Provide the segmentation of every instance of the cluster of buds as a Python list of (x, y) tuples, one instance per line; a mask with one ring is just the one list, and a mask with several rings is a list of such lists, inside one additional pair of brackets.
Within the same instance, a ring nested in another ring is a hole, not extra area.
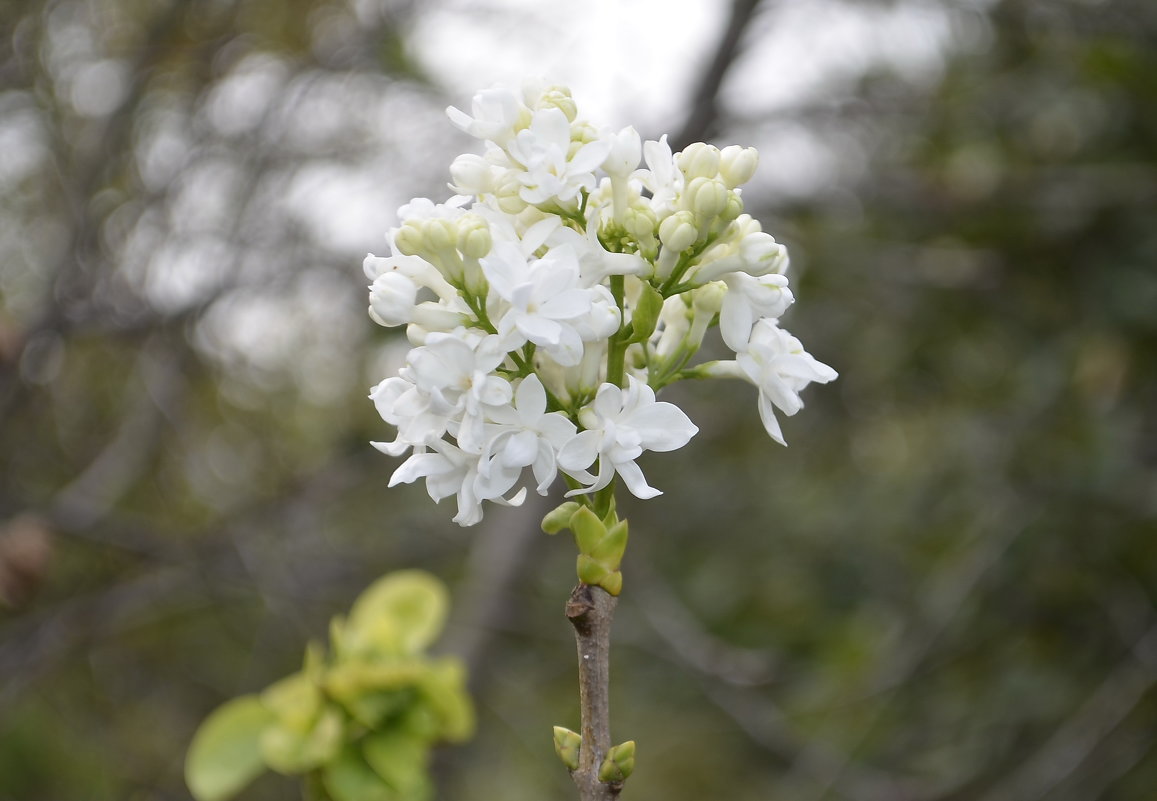
[[(617, 477), (640, 499), (657, 495), (635, 461), (645, 451), (676, 451), (698, 431), (681, 409), (655, 398), (657, 390), (684, 378), (735, 377), (758, 387), (760, 417), (773, 440), (785, 442), (774, 410), (792, 416), (803, 406), (798, 393), (811, 382), (831, 382), (837, 373), (805, 352), (799, 341), (779, 326), (779, 319), (794, 299), (788, 284), (786, 249), (744, 212), (740, 186), (752, 177), (758, 160), (755, 149), (697, 143), (673, 154), (665, 138), (644, 142), (634, 128), (600, 131), (581, 118), (567, 88), (530, 86), (520, 92), (495, 88), (474, 96), (471, 113), (449, 108), (451, 122), (486, 145), (482, 154), (462, 154), (450, 166), (454, 196), (441, 205), (420, 197), (399, 209), (401, 225), (388, 232), (389, 256), (367, 256), (371, 318), (384, 326), (403, 326), (413, 347), (399, 373), (380, 382), (370, 394), (382, 418), (397, 428), (396, 439), (374, 445), (391, 456), (410, 455), (391, 477), (391, 485), (423, 479), (433, 500), (457, 496), (456, 523), (470, 526), (482, 518), (482, 501), (516, 505), (525, 498), (524, 474), (529, 470), (535, 490), (544, 494), (561, 471), (574, 497), (599, 492)], [(691, 364), (708, 331), (715, 325), (735, 359)]]

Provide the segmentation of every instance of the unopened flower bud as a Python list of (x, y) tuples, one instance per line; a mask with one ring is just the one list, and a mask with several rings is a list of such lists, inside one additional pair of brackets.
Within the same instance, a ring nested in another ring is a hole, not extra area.
[(676, 156), (676, 162), (678, 167), (683, 173), (688, 181), (698, 177), (707, 178), (714, 178), (719, 174), (720, 152), (715, 146), (699, 142), (691, 144)]
[(441, 219), (432, 219), (426, 221), (424, 233), (427, 245), (435, 252), (445, 251), (456, 246), (457, 236), (454, 223), (449, 220)]
[(567, 87), (553, 86), (543, 90), (536, 107), (541, 108), (553, 107), (562, 110), (569, 122), (573, 123), (577, 116), (577, 107)]
[(464, 154), (457, 157), (450, 165), (450, 172), (452, 180), (451, 187), (454, 191), (463, 194), (476, 196), (492, 192), (494, 185), (493, 166), (481, 156), (474, 154)]
[(724, 208), (719, 215), (720, 219), (728, 222), (734, 220), (742, 213), (744, 208), (741, 196), (738, 191), (734, 191), (727, 192), (726, 203)]
[(629, 234), (641, 242), (654, 236), (657, 221), (655, 213), (647, 203), (636, 203), (628, 208), (624, 214), (623, 225)]
[(470, 213), (459, 219), (457, 227), (457, 248), (464, 256), (477, 259), (485, 256), (491, 251), (492, 239), (488, 224), (480, 215)]
[(395, 234), (394, 242), (399, 252), (411, 256), (420, 255), (427, 247), (420, 221), (412, 220), (403, 224)]
[(693, 245), (698, 236), (694, 215), (689, 211), (680, 211), (665, 218), (659, 226), (659, 237), (665, 247), (677, 252), (685, 251)]
[(754, 276), (759, 276), (773, 273), (782, 274), (787, 271), (788, 263), (788, 254), (786, 248), (775, 240), (771, 235), (761, 231), (745, 235), (740, 243), (739, 251), (744, 263), (744, 271)]
[(370, 288), (369, 299), (370, 303), (369, 312), (371, 318), (380, 325), (389, 327), (401, 325), (410, 322), (416, 299), (418, 288), (414, 282), (398, 272), (388, 271), (378, 276)]
[(724, 298), (728, 291), (725, 283), (718, 281), (713, 281), (702, 286), (692, 292), (693, 316), (698, 317), (713, 318), (721, 309)]
[(517, 172), (509, 171), (497, 181), (494, 192), (498, 207), (504, 214), (517, 215), (526, 209), (528, 205), (521, 195), (522, 185), (519, 181)]
[(758, 151), (754, 148), (749, 147), (745, 148), (737, 145), (731, 145), (723, 149), (720, 153), (719, 173), (729, 189), (733, 189), (749, 181), (752, 177), (758, 164)]
[(728, 197), (728, 191), (722, 180), (699, 177), (695, 177), (688, 185), (684, 192), (684, 206), (694, 212), (697, 221), (704, 222), (717, 218), (727, 205)]

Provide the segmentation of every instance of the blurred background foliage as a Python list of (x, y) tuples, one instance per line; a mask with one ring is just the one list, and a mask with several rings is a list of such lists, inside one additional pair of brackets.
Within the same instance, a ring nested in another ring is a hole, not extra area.
[[(789, 450), (763, 437), (751, 387), (714, 384), (672, 388), (702, 431), (687, 449), (645, 463), (663, 498), (626, 508), (633, 526), (613, 655), (614, 737), (641, 743), (631, 799), (822, 799), (944, 801), (1151, 800), (1157, 777), (1157, 10), (1148, 0), (849, 3), (738, 0), (703, 47), (679, 117), (656, 128), (762, 147), (764, 158), (748, 209), (791, 249), (799, 304), (786, 323), (841, 380), (809, 391), (807, 411), (785, 425)], [(479, 86), (447, 87), (413, 45), (426, 18), (483, 13), (457, 3), (384, 0), (6, 0), (0, 14), (0, 800), (188, 799), (180, 769), (193, 728), (218, 703), (298, 669), (301, 648), (379, 574), (420, 566), (450, 582), (455, 606), (446, 649), (469, 660), (480, 715), (478, 736), (436, 763), (441, 798), (540, 799), (574, 794), (552, 751), (550, 725), (578, 723), (572, 642), (561, 610), (573, 575), (573, 548), (536, 532), (545, 505), (490, 512), (478, 530), (459, 530), (419, 487), (384, 488), (393, 464), (366, 444), (388, 436), (364, 395), (400, 359), (400, 340), (368, 322), (360, 263), (411, 195), (443, 196), (448, 160), (466, 146), (440, 114)], [(908, 13), (912, 26), (883, 30), (876, 58), (843, 63), (790, 102), (760, 103), (783, 79), (759, 63), (790, 19), (808, 21), (820, 41), (866, 13)], [(480, 53), (534, 31), (535, 17), (510, 15), (457, 45)], [(269, 776), (247, 798), (292, 798), (292, 784)]]

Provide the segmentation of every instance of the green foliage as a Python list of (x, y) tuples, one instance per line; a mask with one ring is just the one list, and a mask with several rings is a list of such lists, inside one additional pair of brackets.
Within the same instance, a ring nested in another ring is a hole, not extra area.
[(186, 780), (197, 801), (226, 801), (267, 768), (290, 776), (320, 771), (322, 785), (334, 801), (424, 801), (433, 792), (427, 773), (429, 750), (438, 742), (459, 742), (469, 737), (473, 729), (473, 709), (465, 690), (465, 669), (454, 659), (429, 659), (420, 652), (440, 634), (447, 607), (446, 589), (433, 577), (419, 571), (404, 571), (382, 578), (356, 599), (347, 622), (335, 621), (331, 628), (332, 648), (329, 658), (316, 643), (308, 646), (303, 670), (275, 683), (258, 696), (247, 696), (225, 703), (206, 720), (195, 735), (186, 765)]
[(575, 501), (567, 501), (555, 508), (544, 517), (541, 525), (544, 532), (552, 536), (569, 527), (572, 516), (579, 510), (581, 505)]
[(222, 801), (233, 796), (264, 771), (266, 764), (260, 745), (261, 736), (273, 720), (273, 714), (257, 696), (247, 695), (232, 700), (215, 710), (196, 733), (189, 750), (185, 769), (188, 785), (194, 796), (201, 801)]
[(412, 570), (395, 573), (371, 586), (353, 605), (341, 647), (353, 654), (374, 654), (408, 656), (423, 651), (437, 636), (443, 627), (448, 607), (448, 595), (443, 584), (432, 576), (421, 571)]
[(627, 340), (627, 344), (646, 341), (655, 330), (664, 301), (663, 295), (656, 289), (646, 282), (640, 282), (641, 289), (639, 298), (632, 312), (631, 326), (631, 334)]
[(612, 595), (618, 596), (622, 588), (622, 576), (619, 569), (624, 555), (628, 537), (628, 525), (626, 520), (619, 521), (613, 505), (601, 520), (591, 507), (572, 502), (563, 503), (545, 517), (542, 524), (543, 530), (552, 535), (568, 527), (573, 533), (579, 552), (576, 562), (576, 570), (579, 581), (592, 586), (600, 586)]

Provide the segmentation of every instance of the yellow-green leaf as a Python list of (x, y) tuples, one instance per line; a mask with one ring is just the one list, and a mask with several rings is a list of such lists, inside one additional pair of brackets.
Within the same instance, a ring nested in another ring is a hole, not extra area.
[(570, 523), (580, 553), (587, 554), (599, 543), (606, 534), (606, 527), (596, 514), (588, 507), (583, 507), (572, 515)]
[(277, 722), (266, 728), (261, 736), (261, 752), (266, 764), (275, 771), (289, 775), (300, 774), (316, 768), (332, 760), (341, 748), (345, 735), (344, 717), (336, 705), (328, 704), (319, 715), (311, 728), (304, 732), (285, 728)]
[(359, 751), (352, 746), (348, 746), (331, 762), (324, 767), (322, 774), (322, 780), (328, 794), (336, 801), (405, 801), (405, 797), (393, 790), (367, 763)]
[(272, 721), (272, 716), (256, 695), (246, 695), (230, 701), (215, 710), (202, 724), (193, 738), (185, 764), (185, 777), (190, 790), (197, 801), (223, 801), (232, 797), (265, 770), (265, 766), (260, 747), (260, 739), (263, 731)]
[(384, 731), (368, 735), (363, 742), (363, 751), (366, 761), (375, 772), (403, 798), (412, 801), (429, 798), (433, 792), (428, 776), (429, 749), (425, 743), (398, 731)]
[(347, 624), (346, 636), (353, 646), (353, 650), (360, 653), (417, 654), (430, 645), (442, 630), (448, 607), (448, 593), (442, 582), (424, 571), (408, 570), (391, 574), (375, 582), (354, 603)]

